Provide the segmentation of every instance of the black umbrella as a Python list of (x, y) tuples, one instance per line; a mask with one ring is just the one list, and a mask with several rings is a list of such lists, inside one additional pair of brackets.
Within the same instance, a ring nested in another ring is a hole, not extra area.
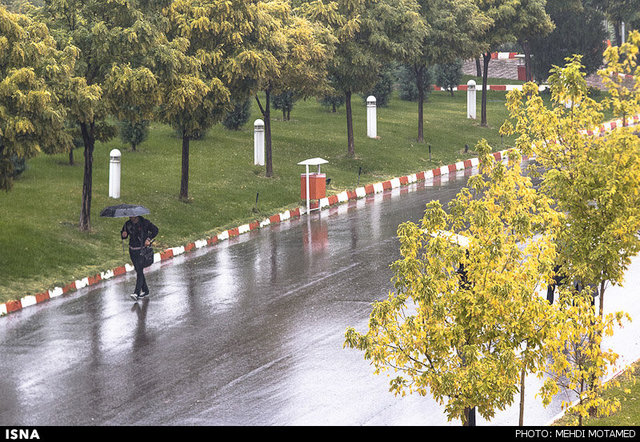
[(151, 213), (148, 209), (143, 206), (138, 205), (120, 204), (121, 205), (110, 206), (103, 209), (100, 214), (101, 217), (108, 217), (117, 218), (137, 216), (145, 215)]

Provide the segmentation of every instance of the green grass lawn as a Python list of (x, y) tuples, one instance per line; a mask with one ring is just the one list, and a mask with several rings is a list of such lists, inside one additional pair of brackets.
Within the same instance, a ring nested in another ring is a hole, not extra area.
[[(218, 124), (201, 140), (191, 142), (189, 191), (190, 201), (186, 203), (178, 199), (180, 185), (181, 141), (170, 127), (153, 123), (149, 138), (134, 153), (118, 139), (97, 144), (94, 155), (93, 194), (91, 213), (92, 230), (86, 234), (78, 230), (82, 190), (83, 148), (75, 151), (76, 165), (70, 167), (67, 154), (39, 156), (28, 161), (27, 170), (16, 181), (11, 191), (0, 195), (0, 303), (33, 294), (130, 262), (128, 256), (123, 254), (119, 233), (124, 219), (99, 218), (100, 210), (106, 206), (120, 203), (143, 204), (151, 210), (150, 219), (159, 226), (158, 248), (179, 246), (249, 221), (260, 220), (280, 211), (300, 205), (300, 175), (305, 169), (296, 163), (308, 158), (321, 157), (330, 161), (322, 170), (332, 179), (328, 194), (355, 188), (361, 167), (360, 185), (430, 169), (474, 156), (463, 152), (466, 143), (472, 150), (479, 139), (485, 138), (499, 151), (509, 144), (498, 135), (498, 128), (507, 116), (504, 92), (490, 92), (488, 102), (489, 127), (480, 127), (479, 121), (466, 119), (466, 94), (458, 91), (453, 98), (444, 92), (432, 92), (425, 107), (425, 143), (417, 143), (417, 104), (393, 98), (388, 107), (378, 109), (378, 140), (366, 138), (366, 108), (361, 96), (353, 97), (356, 158), (347, 158), (345, 107), (332, 114), (313, 99), (297, 102), (288, 121), (282, 121), (280, 112), (274, 110), (272, 125), (274, 178), (265, 178), (264, 167), (253, 166), (253, 121), (261, 117), (255, 105), (248, 124), (241, 131), (230, 131)], [(109, 152), (115, 147), (122, 151), (121, 199), (108, 198)], [(253, 211), (259, 191), (258, 213)], [(433, 152), (429, 161), (428, 144)]]

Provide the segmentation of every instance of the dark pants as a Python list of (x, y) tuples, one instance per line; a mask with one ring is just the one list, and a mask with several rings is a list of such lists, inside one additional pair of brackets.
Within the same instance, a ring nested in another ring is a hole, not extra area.
[(148, 293), (148, 288), (144, 274), (143, 270), (144, 270), (140, 257), (140, 250), (135, 250), (129, 249), (129, 254), (136, 272), (137, 276), (136, 281), (136, 285), (134, 293), (137, 295), (141, 294), (141, 292)]

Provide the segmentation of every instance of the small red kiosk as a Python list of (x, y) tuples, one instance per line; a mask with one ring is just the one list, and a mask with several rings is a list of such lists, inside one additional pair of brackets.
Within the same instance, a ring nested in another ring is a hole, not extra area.
[[(312, 158), (298, 163), (298, 165), (304, 165), (306, 169), (304, 174), (301, 174), (301, 199), (306, 201), (308, 214), (310, 211), (310, 199), (318, 200), (326, 197), (326, 175), (320, 172), (320, 165), (328, 163), (328, 161), (321, 158)], [(309, 166), (318, 166), (317, 172), (313, 173), (309, 173)]]

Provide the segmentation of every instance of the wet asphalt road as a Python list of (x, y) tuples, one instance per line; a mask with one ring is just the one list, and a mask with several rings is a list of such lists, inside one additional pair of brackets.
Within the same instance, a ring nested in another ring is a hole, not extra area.
[[(376, 376), (361, 352), (343, 348), (344, 332), (348, 326), (365, 331), (372, 302), (385, 297), (392, 288), (389, 265), (399, 257), (396, 229), (405, 220), (419, 221), (427, 201), (438, 198), (444, 205), (467, 181), (459, 174), (375, 195), (255, 231), (151, 266), (146, 273), (152, 296), (136, 305), (128, 297), (135, 283), (135, 274), (130, 273), (0, 319), (0, 425), (460, 425), (447, 420), (442, 408), (429, 397), (409, 396), (400, 399), (389, 392), (387, 375)], [(527, 389), (527, 425), (546, 425), (560, 410), (561, 397), (545, 410), (535, 398), (535, 379)], [(518, 425), (515, 405), (496, 415), (491, 424)]]

